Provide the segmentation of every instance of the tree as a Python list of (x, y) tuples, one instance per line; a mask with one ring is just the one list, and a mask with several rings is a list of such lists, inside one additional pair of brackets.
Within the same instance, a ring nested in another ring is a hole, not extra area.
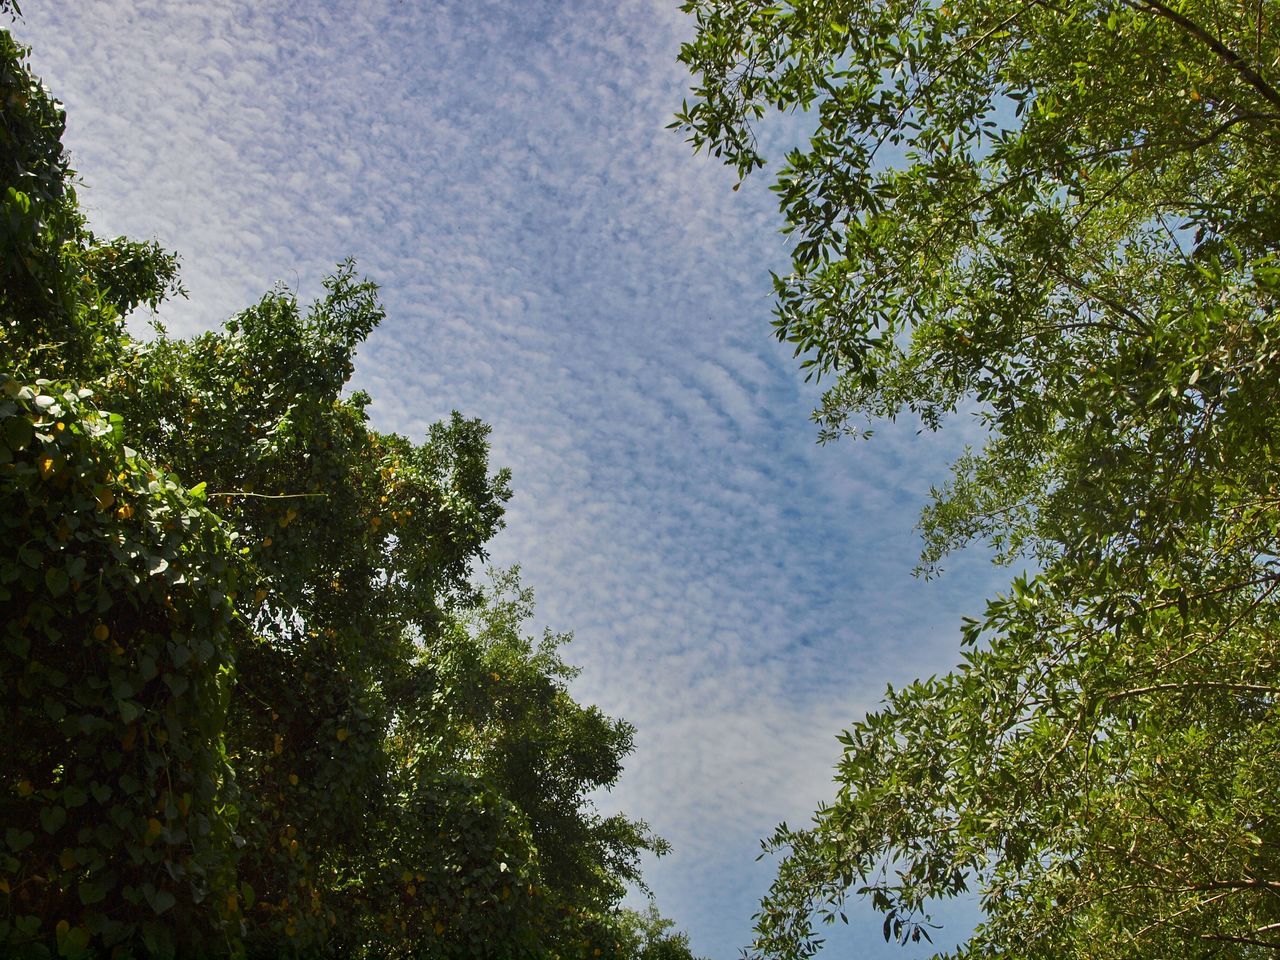
[(388, 737), (409, 696), (424, 694), (413, 678), (423, 645), (442, 627), (453, 607), (471, 602), (470, 568), (500, 524), (508, 474), (488, 474), (486, 426), (460, 417), (436, 426), (422, 445), (370, 429), (364, 412), (367, 396), (342, 397), (356, 347), (383, 317), (375, 289), (346, 266), (326, 282), (326, 295), (305, 312), (293, 297), (277, 291), (230, 320), (223, 331), (183, 341), (162, 336), (129, 346), (101, 393), (133, 428), (141, 451), (184, 477), (200, 477), (210, 502), (238, 533), (252, 577), (252, 591), (240, 599), (240, 615), (252, 627), (251, 640), (236, 651), (237, 675), (226, 735), (242, 793), (241, 832), (249, 842), (239, 859), (240, 897), (229, 900), (237, 915), (246, 910), (250, 952), (323, 949), (335, 937), (352, 938), (351, 951), (384, 937), (387, 916), (372, 895), (388, 867), (375, 855), (382, 846), (404, 844), (420, 826), (404, 822), (392, 793), (393, 759)]
[(174, 282), (174, 260), (151, 245), (99, 240), (83, 224), (61, 146), (63, 112), (26, 69), (25, 51), (0, 30), (0, 351), (0, 513), (6, 549), (0, 564), (0, 675), (4, 682), (0, 809), (0, 943), (8, 956), (84, 955), (91, 946), (130, 944), (152, 953), (195, 952), (225, 936), (224, 919), (208, 905), (220, 901), (234, 882), (235, 783), (222, 746), (232, 649), (245, 632), (230, 599), (246, 577), (231, 531), (206, 506), (203, 496), (131, 449), (122, 417), (102, 407), (90, 386), (123, 352), (122, 318), (133, 306), (158, 300)]
[(863, 892), (885, 916), (885, 937), (927, 937), (929, 902), (977, 889), (984, 920), (956, 955), (1069, 956), (1253, 956), (1280, 950), (1280, 853), (1277, 832), (1277, 585), (1276, 473), (1280, 199), (1270, 185), (1280, 171), (1280, 60), (1274, 0), (1235, 7), (1209, 0), (958, 2), (693, 0), (698, 34), (681, 51), (698, 84), (676, 123), (745, 176), (764, 164), (752, 127), (772, 108), (811, 111), (815, 133), (787, 156), (775, 186), (794, 243), (792, 273), (775, 278), (778, 338), (793, 344), (806, 370), (831, 380), (816, 416), (823, 440), (862, 432), (858, 420), (912, 413), (934, 430), (959, 411), (972, 411), (988, 430), (984, 445), (963, 455), (923, 513), (923, 571), (934, 574), (949, 551), (975, 539), (989, 541), (1002, 560), (1034, 567), (964, 630), (964, 661), (954, 673), (890, 692), (883, 708), (844, 734), (838, 796), (804, 830), (779, 829), (766, 848), (787, 853), (758, 917), (757, 950), (774, 956), (809, 956), (818, 942), (812, 921), (836, 917), (849, 891)]
[[(428, 643), (422, 682), (436, 694), (415, 697), (398, 724), (403, 754), (398, 766), (402, 793), (435, 798), (440, 780), (476, 799), (451, 809), (436, 807), (422, 814), (432, 825), (420, 831), (426, 839), (441, 838), (425, 861), (431, 865), (417, 886), (437, 889), (449, 935), (439, 948), (443, 954), (469, 957), (510, 955), (510, 948), (494, 941), (492, 929), (495, 904), (507, 909), (529, 929), (539, 931), (538, 946), (547, 956), (632, 958), (618, 932), (618, 906), (629, 883), (644, 888), (638, 867), (639, 852), (666, 853), (668, 846), (642, 823), (618, 815), (603, 817), (593, 811), (589, 793), (613, 786), (621, 772), (621, 759), (632, 750), (633, 727), (573, 701), (566, 684), (578, 672), (561, 660), (558, 650), (572, 638), (547, 631), (536, 641), (521, 630), (533, 613), (532, 595), (513, 570), (495, 574), (474, 608)], [(469, 829), (493, 830), (502, 823), (519, 825), (522, 847), (503, 856), (478, 858), (454, 839)], [(469, 878), (479, 894), (459, 887), (458, 874)]]
[(643, 852), (666, 849), (642, 822), (596, 814), (587, 794), (615, 783), (632, 742), (631, 727), (571, 699), (556, 636), (536, 643), (519, 633), (533, 602), (511, 574), (487, 593), (472, 582), (510, 493), (508, 472), (489, 468), (487, 426), (455, 414), (417, 442), (370, 427), (365, 394), (345, 392), (357, 348), (383, 318), (376, 287), (343, 263), (308, 308), (280, 289), (201, 337), (134, 339), (124, 328), (129, 311), (178, 291), (176, 258), (153, 245), (96, 238), (81, 215), (61, 141), (64, 113), (27, 69), (26, 51), (0, 30), (0, 523), (7, 549), (0, 554), (0, 720), (0, 953), (7, 957), (623, 957), (618, 904)]
[(662, 917), (654, 904), (650, 902), (645, 912), (626, 910), (622, 912), (620, 923), (626, 943), (621, 956), (633, 957), (637, 960), (693, 960), (687, 936), (681, 933), (672, 933), (673, 922)]

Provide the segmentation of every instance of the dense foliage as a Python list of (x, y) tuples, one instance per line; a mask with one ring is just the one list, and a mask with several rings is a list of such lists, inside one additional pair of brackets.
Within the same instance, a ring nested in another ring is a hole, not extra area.
[(836, 916), (850, 891), (865, 893), (885, 917), (885, 937), (927, 936), (929, 902), (976, 890), (984, 918), (956, 955), (1036, 957), (1265, 956), (1280, 950), (1280, 624), (1277, 507), (1280, 485), (1280, 192), (1280, 5), (1209, 0), (1072, 0), (1007, 4), (980, 0), (691, 0), (698, 34), (681, 52), (698, 83), (676, 123), (745, 176), (763, 164), (753, 127), (770, 109), (810, 111), (813, 136), (789, 153), (774, 185), (794, 241), (792, 272), (776, 278), (777, 332), (829, 386), (817, 416), (825, 438), (862, 431), (857, 420), (910, 412), (935, 429), (957, 412), (973, 412), (988, 429), (983, 448), (966, 452), (923, 515), (926, 573), (952, 549), (977, 538), (1033, 569), (964, 631), (964, 663), (952, 674), (891, 692), (883, 708), (845, 733), (837, 796), (805, 830), (780, 829), (768, 847), (786, 854), (758, 917), (758, 951), (775, 956), (809, 956), (818, 942), (813, 921)]
[(153, 245), (96, 238), (80, 214), (61, 142), (63, 112), (27, 70), (25, 51), (0, 31), (0, 517), (6, 549), (0, 560), (0, 672), (4, 685), (0, 774), (0, 951), (7, 957), (170, 956), (688, 958), (687, 944), (662, 924), (618, 908), (642, 852), (666, 849), (641, 822), (596, 814), (587, 795), (616, 782), (633, 730), (570, 697), (560, 636), (527, 637), (532, 599), (510, 572), (480, 590), (473, 577), (509, 495), (507, 473), (489, 471), (486, 426), (455, 415), (419, 443), (370, 428), (363, 394), (344, 395), (355, 350), (383, 317), (375, 288), (343, 264), (310, 308), (276, 291), (214, 332), (188, 340), (130, 337), (125, 316), (176, 291), (176, 260)]

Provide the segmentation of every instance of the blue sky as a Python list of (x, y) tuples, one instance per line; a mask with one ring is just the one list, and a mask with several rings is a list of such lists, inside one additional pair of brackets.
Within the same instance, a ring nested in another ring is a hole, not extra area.
[[(769, 268), (785, 269), (787, 252), (765, 176), (732, 191), (733, 175), (665, 129), (689, 84), (674, 56), (691, 27), (672, 0), (245, 2), (29, 0), (15, 34), (35, 47), (35, 67), (69, 111), (68, 145), (85, 184), (80, 197), (99, 233), (154, 238), (182, 255), (190, 300), (166, 306), (161, 317), (174, 334), (208, 329), (279, 282), (310, 298), (335, 262), (351, 254), (382, 289), (389, 317), (359, 355), (355, 385), (372, 393), (375, 426), (416, 436), (453, 408), (492, 424), (495, 464), (512, 467), (516, 493), (492, 560), (519, 564), (537, 595), (541, 623), (576, 635), (567, 657), (584, 668), (574, 692), (638, 726), (637, 748), (619, 787), (599, 803), (647, 819), (676, 849), (646, 870), (662, 911), (688, 931), (699, 954), (730, 960), (750, 938), (750, 914), (771, 877), (757, 844), (780, 819), (799, 824), (831, 788), (837, 732), (876, 703), (886, 685), (946, 670), (957, 660), (958, 622), (1005, 578), (977, 555), (956, 559), (940, 581), (913, 581), (918, 508), (971, 427), (920, 437), (911, 423), (883, 427), (871, 441), (818, 447), (808, 415), (817, 394), (770, 332)], [(875, 915), (862, 908), (828, 956), (919, 957), (929, 950), (885, 948)]]

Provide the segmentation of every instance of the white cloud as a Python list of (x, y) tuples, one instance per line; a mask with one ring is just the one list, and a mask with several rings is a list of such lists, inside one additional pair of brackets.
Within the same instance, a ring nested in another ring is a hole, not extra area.
[(755, 181), (732, 193), (733, 176), (663, 129), (687, 86), (674, 54), (689, 25), (666, 1), (362, 3), (31, 2), (17, 34), (35, 46), (35, 66), (69, 108), (68, 142), (88, 186), (81, 195), (101, 231), (156, 238), (182, 254), (191, 298), (164, 313), (175, 333), (207, 328), (281, 281), (310, 297), (334, 262), (350, 254), (382, 285), (390, 316), (361, 353), (356, 382), (373, 393), (376, 425), (415, 435), (454, 408), (493, 424), (494, 462), (514, 467), (516, 494), (494, 560), (520, 563), (538, 594), (541, 621), (578, 636), (568, 655), (585, 668), (576, 692), (638, 726), (638, 748), (611, 803), (650, 821), (678, 850), (649, 871), (662, 908), (692, 933), (694, 949), (721, 959), (735, 956), (769, 872), (754, 860), (757, 840), (780, 819), (801, 820), (829, 791), (837, 730), (875, 703), (885, 683), (947, 668), (956, 658), (957, 614), (974, 611), (992, 581), (979, 560), (963, 561), (939, 585), (913, 582), (915, 512), (953, 444), (892, 427), (871, 442), (816, 449), (808, 412), (817, 396), (770, 334), (767, 268), (786, 262), (770, 193)]

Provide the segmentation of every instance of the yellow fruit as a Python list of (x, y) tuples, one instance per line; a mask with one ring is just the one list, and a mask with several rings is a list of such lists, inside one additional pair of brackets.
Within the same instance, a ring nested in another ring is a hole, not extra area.
[(274, 734), (273, 752), (277, 755), (280, 755), (283, 751), (283, 744), (281, 734)]
[(271, 537), (267, 535), (262, 542), (262, 547), (267, 548), (272, 545), (273, 541)]
[(299, 778), (297, 774), (289, 774), (289, 780), (290, 784), (296, 786), (299, 782)]
[(46, 456), (37, 460), (42, 478), (46, 478), (54, 472), (55, 467), (53, 458)]
[(109, 628), (104, 623), (98, 623), (93, 630), (93, 636), (96, 641), (100, 642), (104, 642), (109, 638), (110, 632)]
[(349, 736), (348, 731), (344, 728), (339, 728), (336, 733), (337, 739), (341, 742), (345, 742)]
[(34, 788), (29, 780), (24, 779), (18, 784), (17, 791), (20, 797), (25, 797), (29, 796), (34, 792)]

